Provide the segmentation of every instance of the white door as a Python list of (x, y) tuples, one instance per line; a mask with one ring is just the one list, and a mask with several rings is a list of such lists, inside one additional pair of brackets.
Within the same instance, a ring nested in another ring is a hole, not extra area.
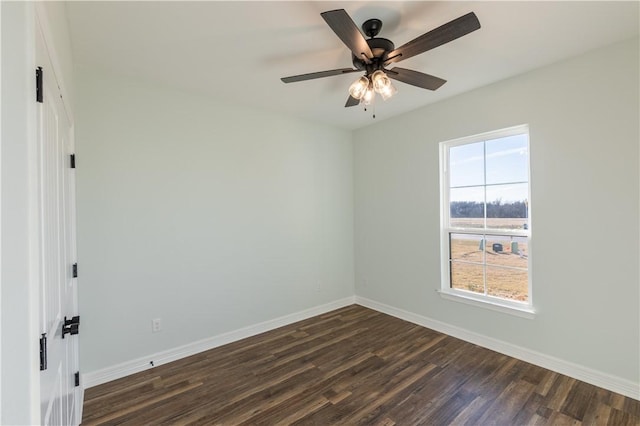
[(73, 151), (73, 134), (68, 112), (63, 102), (43, 36), (38, 27), (36, 58), (37, 66), (41, 68), (41, 82), (42, 100), (37, 105), (37, 131), (39, 166), (40, 238), (40, 332), (46, 339), (46, 350), (41, 360), (47, 359), (45, 364), (41, 363), (40, 391), (41, 405), (41, 421), (43, 425), (77, 425), (80, 421), (79, 417), (81, 392), (74, 375), (78, 370), (78, 335), (62, 332), (74, 328), (65, 326), (65, 321), (77, 316), (76, 280), (73, 271), (73, 265), (76, 261), (75, 232), (75, 170), (71, 168), (71, 155)]

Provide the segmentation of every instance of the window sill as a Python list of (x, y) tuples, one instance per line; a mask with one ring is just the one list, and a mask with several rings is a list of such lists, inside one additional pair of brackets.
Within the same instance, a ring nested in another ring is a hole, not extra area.
[(492, 310), (528, 319), (535, 319), (535, 311), (532, 307), (526, 306), (516, 306), (496, 301), (478, 298), (471, 295), (464, 295), (444, 290), (437, 290), (440, 296), (444, 299)]

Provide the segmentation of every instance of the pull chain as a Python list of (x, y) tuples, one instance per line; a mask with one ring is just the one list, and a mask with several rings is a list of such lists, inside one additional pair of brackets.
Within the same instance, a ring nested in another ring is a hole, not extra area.
[[(372, 102), (373, 110), (372, 118), (375, 119), (376, 117), (376, 113), (375, 104), (376, 103)], [(364, 105), (364, 111), (367, 112), (368, 110), (366, 105)]]

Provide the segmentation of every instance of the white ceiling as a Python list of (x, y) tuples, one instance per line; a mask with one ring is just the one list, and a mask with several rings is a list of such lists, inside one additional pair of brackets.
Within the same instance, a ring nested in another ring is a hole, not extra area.
[(349, 129), (366, 126), (373, 120), (371, 114), (358, 107), (344, 108), (348, 86), (358, 77), (357, 73), (289, 84), (281, 83), (280, 77), (352, 66), (350, 53), (319, 15), (322, 11), (344, 8), (359, 27), (367, 18), (380, 18), (384, 24), (379, 36), (392, 40), (397, 47), (434, 28), (471, 11), (476, 13), (483, 28), (461, 38), (397, 64), (449, 80), (435, 93), (397, 82), (398, 94), (387, 102), (377, 100), (376, 122), (423, 106), (584, 52), (639, 35), (639, 2), (483, 2), (382, 2), (374, 1), (352, 2), (297, 1), (221, 2), (68, 2), (66, 3), (75, 65), (87, 70), (100, 69), (211, 96), (229, 103), (267, 109)]

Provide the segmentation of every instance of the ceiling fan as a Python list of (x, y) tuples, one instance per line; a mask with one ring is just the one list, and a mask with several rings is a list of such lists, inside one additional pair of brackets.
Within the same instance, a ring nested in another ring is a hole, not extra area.
[(349, 95), (345, 107), (355, 106), (361, 103), (367, 106), (373, 101), (377, 92), (386, 100), (397, 91), (391, 83), (391, 79), (429, 90), (436, 90), (447, 81), (425, 73), (399, 67), (387, 68), (391, 64), (407, 59), (447, 43), (481, 28), (479, 21), (473, 11), (426, 33), (412, 40), (396, 49), (392, 41), (376, 37), (383, 25), (380, 19), (368, 19), (362, 25), (362, 30), (369, 39), (365, 38), (344, 8), (320, 13), (328, 25), (352, 52), (352, 61), (354, 68), (344, 68), (298, 75), (281, 78), (284, 83), (290, 83), (362, 71), (366, 73), (349, 87)]

